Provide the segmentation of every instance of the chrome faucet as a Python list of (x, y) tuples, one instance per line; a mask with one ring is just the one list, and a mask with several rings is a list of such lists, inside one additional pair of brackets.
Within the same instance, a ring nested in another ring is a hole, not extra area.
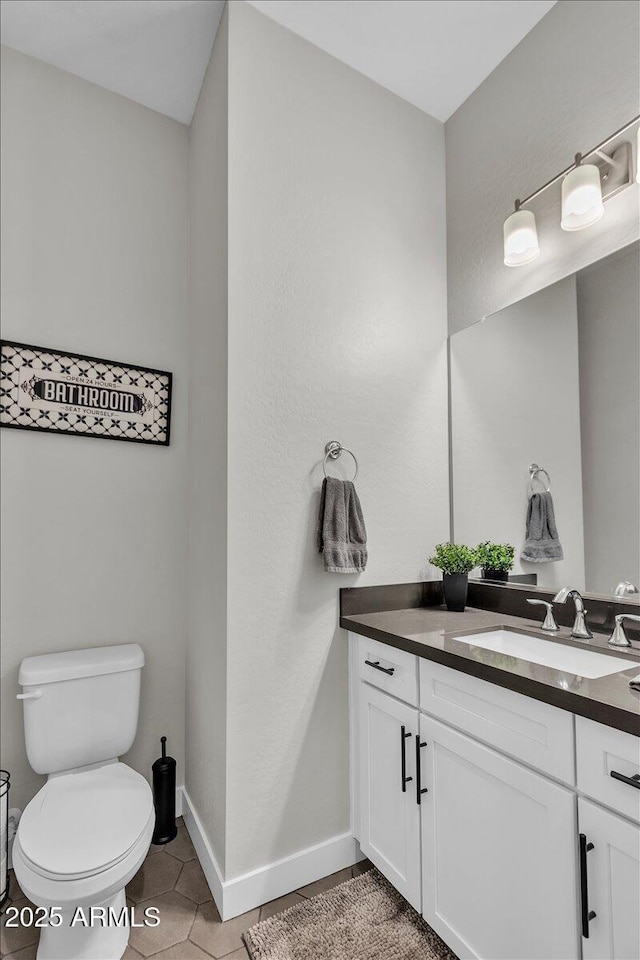
[(640, 623), (640, 616), (629, 614), (620, 614), (615, 616), (615, 627), (608, 641), (609, 644), (615, 646), (630, 647), (631, 643), (624, 630), (623, 621), (628, 620)]
[(586, 620), (586, 611), (584, 607), (583, 599), (578, 590), (567, 587), (563, 587), (556, 595), (553, 602), (564, 603), (570, 598), (573, 599), (575, 606), (575, 618), (571, 633), (572, 638), (584, 640), (592, 638), (593, 635), (588, 626)]

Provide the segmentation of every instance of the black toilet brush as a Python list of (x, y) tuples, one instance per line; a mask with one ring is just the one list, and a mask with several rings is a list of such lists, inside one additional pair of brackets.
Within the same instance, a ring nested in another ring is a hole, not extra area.
[(156, 819), (152, 840), (152, 844), (161, 845), (171, 842), (177, 835), (175, 819), (176, 759), (166, 756), (166, 736), (161, 736), (162, 756), (155, 761), (152, 766), (154, 803)]

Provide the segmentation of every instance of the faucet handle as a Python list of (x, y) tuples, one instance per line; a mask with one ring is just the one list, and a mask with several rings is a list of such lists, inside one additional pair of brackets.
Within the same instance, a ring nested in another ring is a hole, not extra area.
[(624, 597), (630, 595), (636, 595), (640, 592), (637, 587), (631, 581), (622, 581), (618, 583), (613, 592), (614, 597)]
[(541, 629), (548, 632), (554, 632), (560, 630), (555, 620), (553, 609), (553, 604), (549, 602), (540, 599), (528, 598), (527, 601), (530, 605), (543, 606), (546, 608), (546, 614)]
[(609, 644), (615, 646), (630, 647), (631, 643), (626, 635), (623, 624), (624, 620), (634, 621), (640, 623), (640, 616), (631, 614), (620, 614), (615, 616), (615, 624), (614, 629), (608, 641)]

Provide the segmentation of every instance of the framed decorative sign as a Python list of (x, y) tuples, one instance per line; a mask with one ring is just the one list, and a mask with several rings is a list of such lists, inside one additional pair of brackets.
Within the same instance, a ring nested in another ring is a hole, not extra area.
[(0, 344), (0, 426), (26, 430), (36, 430), (108, 439), (167, 445), (170, 441), (172, 373), (3, 340)]

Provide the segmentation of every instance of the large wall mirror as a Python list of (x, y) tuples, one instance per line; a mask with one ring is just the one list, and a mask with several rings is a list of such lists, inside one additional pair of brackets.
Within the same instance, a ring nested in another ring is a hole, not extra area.
[[(622, 582), (640, 587), (640, 247), (636, 243), (452, 336), (450, 341), (453, 522), (455, 540), (473, 545), (486, 541), (513, 544), (516, 558), (511, 578), (549, 588), (568, 585), (586, 592), (611, 596)], [(552, 518), (547, 517), (549, 487), (558, 535), (554, 539)], [(625, 600), (638, 599), (627, 585)], [(522, 558), (524, 545), (534, 560)], [(531, 464), (542, 468), (531, 476)], [(532, 492), (542, 495), (530, 502)]]

